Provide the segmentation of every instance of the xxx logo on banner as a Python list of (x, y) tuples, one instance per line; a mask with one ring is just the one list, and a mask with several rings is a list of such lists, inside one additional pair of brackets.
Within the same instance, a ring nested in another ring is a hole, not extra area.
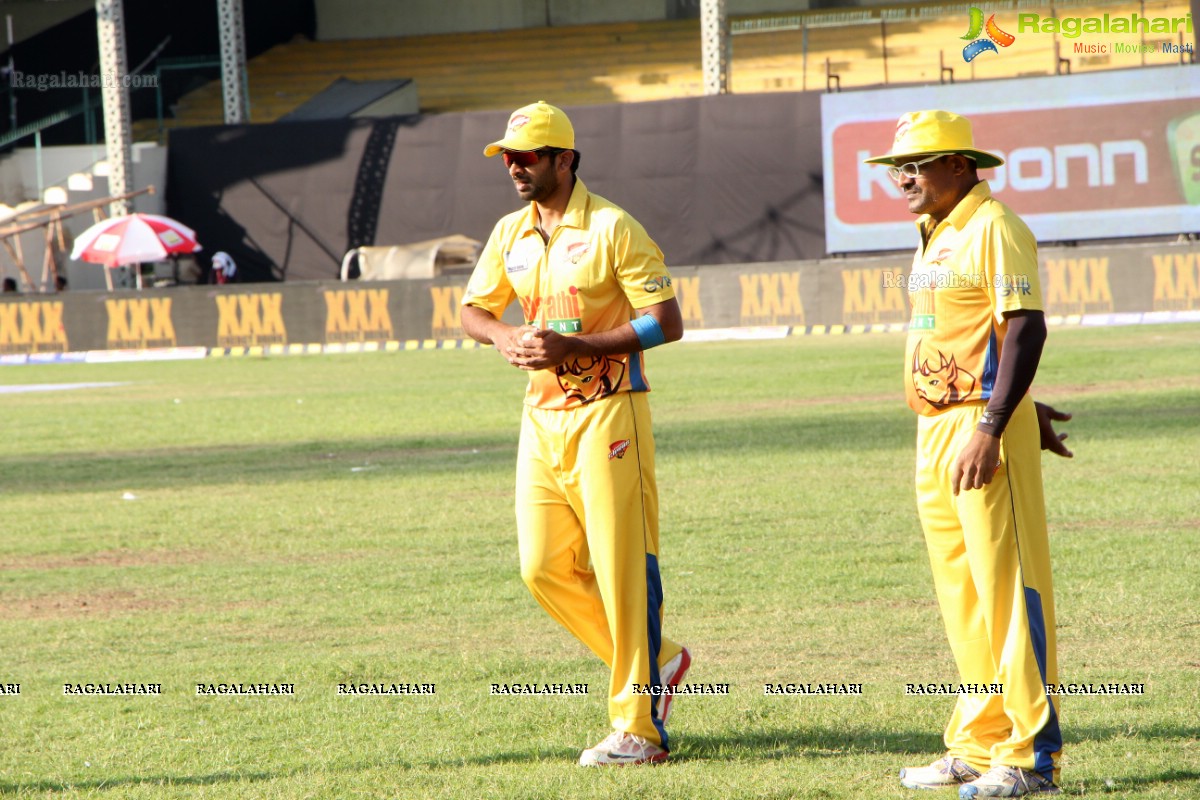
[[(1015, 36), (1000, 29), (996, 23), (994, 14), (988, 17), (985, 25), (983, 13), (978, 7), (971, 7), (969, 13), (969, 30), (961, 39), (970, 41), (963, 49), (963, 60), (969, 63), (984, 52), (998, 52), (997, 45), (1001, 47), (1009, 47), (1015, 40)], [(987, 35), (980, 38), (983, 32)]]

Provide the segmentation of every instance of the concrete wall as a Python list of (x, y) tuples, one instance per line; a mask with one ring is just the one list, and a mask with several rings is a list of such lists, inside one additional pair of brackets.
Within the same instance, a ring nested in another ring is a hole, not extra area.
[[(65, 186), (69, 176), (75, 173), (88, 172), (106, 156), (104, 144), (45, 147), (40, 154), (33, 148), (18, 148), (0, 160), (0, 201), (10, 206), (39, 199), (38, 182), (38, 162), (40, 157), (44, 188), (54, 186)], [(166, 187), (166, 147), (154, 143), (140, 142), (133, 145), (131, 150), (134, 190), (154, 185), (159, 197), (146, 199), (151, 206), (161, 209)], [(78, 202), (105, 195), (94, 194), (73, 194), (69, 202)], [(142, 211), (151, 211), (151, 208), (138, 208)]]
[[(0, 161), (0, 200), (11, 206), (39, 197), (37, 176), (39, 155), (35, 148), (27, 147), (14, 149)], [(42, 148), (40, 155), (43, 188), (64, 183), (71, 174), (89, 170), (93, 164), (105, 158), (105, 147), (103, 143), (95, 145), (59, 146)]]
[[(165, 214), (167, 147), (151, 143), (136, 143), (132, 149), (131, 187), (135, 190), (154, 185), (155, 195), (142, 195), (134, 200), (133, 211), (146, 213)], [(11, 206), (37, 200), (37, 151), (30, 148), (15, 150), (0, 162), (0, 200)], [(42, 168), (46, 186), (65, 185), (67, 177), (73, 173), (88, 172), (97, 161), (106, 155), (102, 144), (42, 148)], [(63, 254), (58, 254), (56, 265), (74, 289), (103, 289), (106, 285), (103, 269), (95, 265), (73, 262)], [(21, 252), (26, 269), (35, 282), (41, 282), (45, 249), (43, 228), (20, 235)], [(72, 191), (68, 193), (68, 205), (109, 196), (108, 178), (94, 175), (91, 191)], [(93, 214), (89, 212), (64, 220), (66, 249), (70, 249), (75, 237), (94, 222)], [(7, 251), (0, 250), (0, 277), (13, 277), (23, 281)]]

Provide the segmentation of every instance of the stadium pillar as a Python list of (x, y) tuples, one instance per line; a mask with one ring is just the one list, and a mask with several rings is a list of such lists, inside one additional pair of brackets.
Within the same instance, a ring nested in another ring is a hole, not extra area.
[[(109, 170), (108, 179), (110, 196), (123, 196), (129, 192), (128, 170), (131, 159), (131, 138), (129, 89), (126, 81), (127, 73), (123, 0), (96, 0), (101, 80), (105, 130), (106, 154)], [(131, 201), (124, 199), (115, 201), (110, 206), (111, 214), (117, 216), (129, 214)]]
[(249, 107), (245, 80), (246, 56), (242, 0), (218, 0), (218, 7), (225, 124), (240, 124), (249, 122)]
[(729, 31), (725, 0), (701, 0), (702, 67), (704, 94), (709, 95), (729, 93), (729, 68), (728, 47)]

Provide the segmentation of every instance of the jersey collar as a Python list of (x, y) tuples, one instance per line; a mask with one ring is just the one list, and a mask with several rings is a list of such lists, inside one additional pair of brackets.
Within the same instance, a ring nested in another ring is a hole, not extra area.
[(586, 221), (588, 204), (588, 190), (581, 179), (576, 178), (575, 183), (562, 224), (568, 226), (581, 229), (587, 227)]
[(987, 180), (981, 180), (964, 196), (940, 225), (933, 226), (931, 217), (927, 214), (923, 214), (916, 220), (916, 224), (924, 241), (931, 239), (941, 225), (947, 225), (957, 230), (962, 230), (978, 208), (985, 201), (991, 198), (990, 188)]
[[(570, 227), (582, 229), (587, 228), (588, 199), (589, 193), (581, 179), (576, 178), (560, 227)], [(520, 236), (536, 235), (535, 203), (529, 202), (520, 229)]]

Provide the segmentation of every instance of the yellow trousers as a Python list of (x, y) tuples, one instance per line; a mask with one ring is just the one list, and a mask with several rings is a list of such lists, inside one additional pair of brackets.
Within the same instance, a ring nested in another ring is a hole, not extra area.
[(947, 752), (981, 771), (1000, 765), (1023, 767), (1058, 783), (1061, 742), (1057, 697), (1047, 693), (1045, 683), (1057, 683), (1054, 604), (1040, 462), (1040, 438), (1033, 400), (1027, 396), (1019, 405), (1001, 439), (1001, 465), (990, 485), (953, 495), (951, 477), (954, 462), (974, 431), (985, 404), (968, 404), (931, 416), (919, 416), (916, 475), (916, 493), (939, 605), (962, 683), (1003, 685), (1002, 695), (960, 695), (944, 734)]
[(654, 445), (648, 399), (644, 392), (622, 392), (567, 411), (524, 407), (517, 468), (516, 505), (522, 578), (543, 608), (611, 668), (608, 711), (614, 729), (634, 734), (667, 748), (667, 734), (655, 711), (654, 696), (643, 689), (661, 685), (658, 668), (680, 653), (681, 646), (662, 637), (662, 591), (658, 563), (658, 502), (654, 471)]

